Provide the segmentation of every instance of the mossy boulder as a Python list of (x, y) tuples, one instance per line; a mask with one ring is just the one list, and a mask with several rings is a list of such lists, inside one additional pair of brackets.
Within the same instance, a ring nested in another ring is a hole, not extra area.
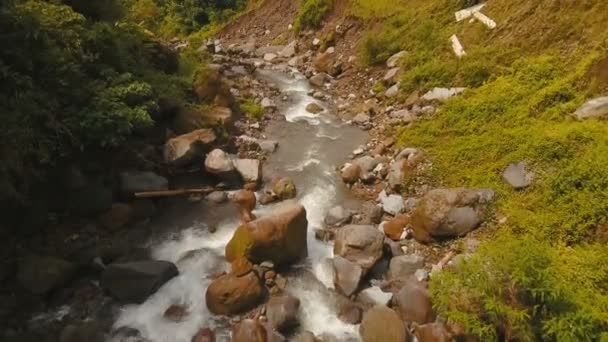
[(307, 255), (307, 229), (308, 223), (305, 209), (301, 204), (294, 202), (286, 202), (275, 208), (271, 214), (239, 226), (225, 248), (226, 259), (231, 262), (240, 258), (244, 257), (254, 263), (259, 263), (265, 261), (271, 261), (277, 265), (283, 265), (295, 262)]

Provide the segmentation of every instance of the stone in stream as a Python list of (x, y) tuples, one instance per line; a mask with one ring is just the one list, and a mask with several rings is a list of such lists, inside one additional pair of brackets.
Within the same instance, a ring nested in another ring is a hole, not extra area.
[(220, 149), (215, 149), (209, 153), (206, 158), (204, 164), (206, 171), (222, 180), (230, 182), (235, 182), (239, 177), (232, 159), (228, 154)]
[(305, 209), (301, 204), (294, 202), (287, 202), (276, 206), (270, 214), (238, 227), (225, 249), (225, 254), (228, 261), (232, 261), (244, 257), (254, 263), (258, 263), (266, 261), (271, 261), (278, 266), (290, 264), (299, 260), (307, 255), (307, 229), (308, 223)]
[(216, 342), (216, 339), (215, 332), (209, 328), (202, 328), (192, 337), (191, 342)]
[(341, 177), (345, 184), (351, 184), (355, 183), (359, 180), (361, 173), (361, 167), (357, 164), (352, 163), (354, 164), (346, 164), (341, 170)]
[(388, 196), (384, 190), (378, 195), (378, 200), (381, 204), (384, 211), (389, 214), (395, 216), (403, 212), (405, 207), (403, 199), (400, 195), (392, 194)]
[(234, 326), (232, 330), (232, 342), (268, 342), (268, 334), (266, 328), (257, 320), (250, 319), (246, 319)]
[(424, 257), (418, 255), (412, 254), (404, 255), (393, 257), (390, 262), (388, 274), (388, 279), (391, 280), (403, 278), (408, 278), (415, 274), (417, 270), (418, 270), (424, 267)]
[(299, 325), (298, 316), (300, 305), (300, 300), (290, 295), (272, 296), (266, 305), (266, 315), (269, 325), (281, 333), (287, 333)]
[(325, 73), (322, 72), (315, 75), (310, 78), (309, 81), (313, 86), (317, 87), (321, 87), (329, 80), (329, 76)]
[(262, 179), (262, 165), (260, 161), (256, 159), (237, 159), (233, 161), (235, 167), (237, 171), (241, 176), (245, 183), (259, 183)]
[(434, 239), (449, 238), (457, 237), (465, 235), (480, 225), (484, 218), (486, 206), (494, 197), (494, 191), (487, 189), (469, 189), (461, 188), (449, 189), (442, 188), (431, 190), (421, 198), (418, 205), (411, 215), (411, 224), (414, 237), (418, 242), (427, 243)]
[(17, 265), (17, 279), (22, 286), (31, 293), (39, 295), (43, 295), (63, 285), (69, 281), (77, 270), (75, 265), (62, 259), (46, 256), (41, 256), (31, 255), (20, 259)]
[(278, 147), (278, 145), (279, 145), (277, 141), (270, 140), (266, 140), (264, 141), (260, 141), (258, 144), (260, 147), (262, 151), (269, 153), (274, 153)]
[(256, 198), (255, 194), (251, 191), (247, 190), (238, 190), (232, 197), (232, 201), (236, 206), (239, 212), (241, 222), (246, 223), (253, 221), (256, 217), (252, 212), (256, 206)]
[(296, 197), (297, 193), (296, 187), (294, 181), (288, 177), (284, 177), (279, 179), (274, 183), (273, 188), (273, 192), (280, 200), (284, 200), (291, 199)]
[(531, 185), (533, 178), (533, 174), (527, 171), (525, 162), (521, 161), (519, 162), (510, 164), (503, 173), (503, 180), (517, 190), (523, 189)]
[(393, 55), (387, 60), (386, 64), (388, 68), (395, 68), (398, 64), (399, 60), (404, 57), (407, 53), (406, 51), (401, 51)]
[(357, 264), (363, 269), (364, 273), (370, 270), (383, 255), (384, 234), (373, 226), (365, 225), (349, 225), (339, 229), (335, 237), (334, 254)]
[(435, 321), (436, 315), (433, 309), (430, 297), (425, 282), (419, 282), (414, 278), (410, 278), (398, 292), (393, 295), (392, 301), (392, 305), (404, 321), (412, 323), (423, 324), (429, 323)]
[(173, 304), (166, 309), (163, 315), (164, 318), (170, 321), (175, 322), (179, 322), (184, 320), (189, 314), (187, 307), (186, 307), (182, 305)]
[(228, 198), (226, 192), (222, 191), (214, 191), (212, 192), (206, 196), (206, 199), (211, 202), (216, 204), (220, 204), (226, 202)]
[(362, 315), (362, 309), (357, 306), (351, 303), (349, 303), (341, 307), (337, 317), (342, 321), (349, 324), (355, 325), (361, 323)]
[(338, 255), (333, 258), (332, 262), (334, 273), (334, 285), (338, 291), (346, 296), (352, 296), (357, 290), (364, 274), (362, 268), (356, 263), (348, 260)]
[(152, 294), (157, 291), (160, 287), (172, 278), (178, 275), (177, 267), (173, 263), (166, 261), (154, 261), (144, 261), (125, 263), (120, 263), (110, 264), (103, 273), (101, 279), (101, 287), (108, 291), (114, 297), (124, 303), (142, 303)]
[(382, 208), (373, 202), (364, 202), (359, 212), (360, 220), (356, 223), (366, 225), (375, 224), (379, 224), (382, 218), (383, 212)]
[(120, 193), (126, 196), (131, 196), (137, 192), (163, 191), (168, 189), (168, 180), (164, 177), (158, 175), (152, 172), (124, 172), (119, 175), (120, 181)]
[(211, 146), (216, 142), (217, 137), (212, 129), (203, 128), (186, 134), (184, 134), (168, 140), (165, 144), (163, 153), (165, 162), (168, 164), (178, 166), (186, 165), (198, 161), (203, 160), (205, 153), (211, 150)]
[(262, 300), (264, 296), (264, 289), (261, 282), (256, 273), (251, 270), (247, 273), (240, 275), (233, 273), (223, 275), (211, 282), (205, 294), (206, 304), (208, 308), (212, 313), (220, 315), (233, 315), (246, 312), (256, 307)]
[(336, 227), (341, 226), (349, 222), (352, 217), (352, 213), (348, 210), (341, 206), (335, 206), (329, 210), (325, 217), (324, 222), (328, 227)]
[(260, 103), (263, 109), (276, 109), (276, 104), (270, 98), (264, 97)]
[(581, 120), (593, 118), (608, 118), (608, 96), (605, 97), (601, 97), (590, 100), (585, 103), (579, 108), (578, 108), (574, 114), (577, 119)]
[(308, 104), (305, 109), (306, 109), (306, 111), (313, 114), (317, 114), (321, 113), (324, 109), (318, 104), (313, 102), (313, 103)]
[(404, 323), (396, 312), (385, 306), (377, 305), (365, 313), (361, 324), (359, 330), (363, 342), (401, 342), (406, 341), (406, 328)]
[(359, 293), (357, 297), (357, 301), (365, 305), (373, 306), (378, 305), (383, 305), (385, 306), (389, 304), (393, 296), (393, 294), (389, 292), (385, 292), (381, 290), (379, 286), (373, 286), (363, 290)]

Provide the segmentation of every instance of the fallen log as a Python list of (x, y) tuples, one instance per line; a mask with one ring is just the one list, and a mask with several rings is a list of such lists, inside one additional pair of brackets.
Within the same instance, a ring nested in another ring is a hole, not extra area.
[(172, 197), (184, 195), (195, 194), (207, 194), (216, 190), (210, 187), (205, 188), (187, 189), (166, 190), (160, 191), (140, 192), (134, 193), (134, 198), (149, 198), (168, 197)]

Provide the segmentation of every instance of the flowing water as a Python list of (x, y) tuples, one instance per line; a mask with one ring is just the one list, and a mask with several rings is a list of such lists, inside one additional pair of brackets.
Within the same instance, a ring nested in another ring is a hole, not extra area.
[[(266, 136), (279, 142), (279, 148), (264, 165), (265, 180), (269, 180), (276, 176), (289, 176), (295, 181), (298, 191), (298, 200), (305, 206), (309, 223), (308, 236), (308, 258), (292, 268), (299, 270), (289, 275), (287, 291), (301, 300), (300, 322), (302, 330), (309, 330), (317, 335), (330, 334), (342, 341), (357, 335), (357, 327), (342, 322), (337, 317), (334, 295), (327, 289), (333, 287), (332, 275), (326, 259), (333, 256), (332, 246), (316, 240), (314, 236), (314, 228), (321, 227), (326, 212), (334, 205), (354, 206), (356, 203), (337, 176), (336, 167), (343, 163), (351, 152), (365, 141), (365, 133), (356, 128), (343, 124), (337, 120), (330, 109), (315, 116), (304, 109), (312, 101), (327, 106), (307, 95), (311, 88), (305, 78), (297, 73), (262, 70), (257, 72), (259, 78), (277, 85), (289, 100), (278, 108), (285, 115), (286, 121), (272, 121), (267, 128)], [(146, 339), (156, 342), (189, 342), (192, 336), (202, 327), (215, 328), (219, 341), (229, 341), (228, 325), (230, 320), (210, 314), (206, 307), (204, 294), (213, 274), (229, 267), (223, 258), (224, 248), (238, 224), (238, 216), (230, 205), (210, 208), (212, 204), (205, 204), (206, 208), (195, 207), (179, 214), (179, 223), (165, 222), (176, 226), (172, 234), (152, 243), (152, 256), (157, 259), (172, 261), (178, 265), (181, 274), (166, 284), (143, 304), (122, 307), (114, 327), (126, 326), (138, 329)], [(180, 304), (188, 307), (189, 314), (184, 321), (177, 323), (171, 322), (162, 317), (164, 312), (171, 304)], [(254, 213), (258, 216), (267, 215), (273, 206), (259, 206)], [(207, 230), (211, 224), (217, 229), (213, 234)]]

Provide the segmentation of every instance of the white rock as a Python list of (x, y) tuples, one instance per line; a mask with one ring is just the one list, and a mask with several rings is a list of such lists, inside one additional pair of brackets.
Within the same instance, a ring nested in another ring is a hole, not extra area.
[(431, 90), (423, 95), (423, 99), (427, 101), (431, 101), (435, 100), (443, 102), (452, 97), (462, 93), (467, 88), (440, 88), (436, 87)]
[(398, 64), (399, 60), (404, 56), (405, 56), (407, 52), (405, 51), (401, 51), (393, 55), (387, 60), (386, 64), (388, 68), (395, 68)]

